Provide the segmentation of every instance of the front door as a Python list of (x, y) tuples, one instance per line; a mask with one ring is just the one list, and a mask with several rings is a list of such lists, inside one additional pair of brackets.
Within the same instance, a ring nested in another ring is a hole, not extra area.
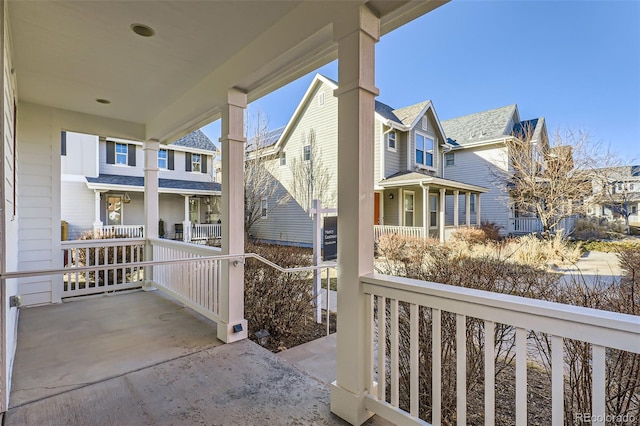
[(190, 206), (189, 213), (189, 219), (192, 224), (199, 223), (200, 221), (200, 199), (198, 198), (190, 198), (189, 202)]
[(375, 191), (374, 196), (374, 225), (380, 225), (380, 200), (381, 194)]
[(107, 195), (107, 225), (122, 225), (122, 212), (123, 204), (121, 195)]
[(414, 217), (415, 197), (415, 193), (412, 191), (404, 191), (404, 226), (414, 227)]

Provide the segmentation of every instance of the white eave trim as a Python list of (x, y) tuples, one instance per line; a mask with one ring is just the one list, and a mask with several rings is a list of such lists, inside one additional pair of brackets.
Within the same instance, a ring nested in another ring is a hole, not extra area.
[[(144, 187), (140, 186), (126, 185), (119, 185), (87, 182), (87, 187), (92, 190), (107, 191), (144, 192)], [(222, 191), (213, 191), (199, 190), (180, 188), (169, 188), (159, 187), (158, 193), (177, 194), (209, 195), (220, 196)]]
[(488, 189), (475, 185), (452, 181), (434, 177), (426, 177), (424, 178), (407, 180), (387, 183), (383, 182), (379, 182), (378, 185), (383, 188), (402, 187), (409, 186), (417, 186), (431, 184), (441, 187), (445, 187), (449, 189), (460, 189), (480, 193), (484, 193), (488, 192)]

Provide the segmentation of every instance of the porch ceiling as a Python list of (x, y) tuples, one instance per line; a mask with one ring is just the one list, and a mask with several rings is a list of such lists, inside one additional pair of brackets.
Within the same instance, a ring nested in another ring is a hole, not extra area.
[[(313, 2), (289, 0), (285, 1), (151, 1), (104, 2), (88, 1), (8, 2), (10, 33), (20, 100), (53, 107), (146, 125), (146, 137), (169, 142), (217, 118), (229, 88), (236, 87), (247, 92), (250, 102), (336, 58), (336, 47), (332, 39), (332, 23), (344, 15), (347, 10), (366, 2), (381, 18), (383, 34), (441, 5), (444, 1), (395, 1)], [(131, 24), (146, 24), (155, 30), (155, 36), (147, 38), (133, 34)], [(97, 103), (98, 98), (111, 100), (109, 105)]]

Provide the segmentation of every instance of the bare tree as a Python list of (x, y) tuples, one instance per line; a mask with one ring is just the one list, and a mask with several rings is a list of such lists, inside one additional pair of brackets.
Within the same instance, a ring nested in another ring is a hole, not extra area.
[(633, 206), (637, 206), (640, 201), (640, 167), (634, 166), (623, 166), (621, 160), (612, 154), (609, 158), (609, 163), (605, 167), (601, 167), (593, 171), (593, 184), (594, 194), (592, 201), (609, 209), (616, 215), (624, 219), (625, 223), (625, 233), (630, 234), (630, 228), (629, 217), (634, 213)]
[[(275, 160), (275, 155), (271, 150), (273, 141), (268, 128), (268, 119), (262, 112), (258, 111), (253, 120), (247, 119), (247, 134), (251, 135), (245, 146), (244, 181), (244, 206), (245, 210), (244, 229), (247, 236), (252, 226), (264, 216), (265, 204), (277, 194), (278, 182), (274, 176)], [(286, 200), (281, 199), (276, 201), (276, 205), (269, 206), (271, 209), (281, 204)]]
[(590, 142), (588, 132), (556, 132), (552, 144), (542, 137), (534, 135), (534, 128), (525, 128), (522, 132), (506, 141), (509, 158), (509, 169), (500, 172), (505, 191), (509, 194), (511, 201), (519, 212), (525, 212), (536, 216), (541, 222), (544, 230), (547, 234), (556, 228), (564, 218), (583, 212), (584, 206), (583, 200), (592, 194), (591, 173), (600, 156), (598, 146)]
[(303, 144), (303, 151), (299, 158), (294, 158), (291, 169), (293, 181), (292, 184), (292, 195), (301, 206), (307, 210), (311, 208), (314, 199), (320, 200), (323, 206), (334, 206), (336, 198), (335, 191), (331, 190), (332, 175), (329, 170), (325, 165), (322, 158), (322, 153), (317, 145), (315, 132), (312, 128), (307, 135), (302, 134)]

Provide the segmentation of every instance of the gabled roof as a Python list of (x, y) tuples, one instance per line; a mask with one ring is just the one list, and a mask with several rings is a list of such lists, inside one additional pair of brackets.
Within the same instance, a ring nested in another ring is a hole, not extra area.
[(285, 125), (281, 127), (273, 130), (268, 131), (262, 135), (253, 137), (248, 140), (246, 149), (249, 152), (253, 151), (257, 149), (262, 149), (270, 147), (276, 144), (280, 138), (285, 129)]
[(483, 187), (462, 182), (446, 179), (417, 171), (408, 170), (404, 171), (398, 172), (378, 182), (379, 186), (386, 188), (422, 185), (432, 185), (435, 187), (441, 187), (453, 190), (460, 190), (469, 191), (477, 193), (484, 193), (488, 191), (488, 189)]
[(402, 124), (401, 120), (394, 112), (393, 108), (379, 101), (375, 101), (375, 112), (380, 115), (383, 119), (387, 120), (392, 121), (398, 124)]
[(518, 112), (516, 103), (507, 106), (451, 119), (442, 121), (441, 123), (450, 144), (459, 146), (474, 145), (483, 142), (487, 142), (511, 136), (512, 126), (510, 125), (514, 119), (519, 122)]
[[(97, 177), (85, 177), (89, 189), (102, 188), (109, 186), (118, 187), (131, 187), (130, 191), (136, 189), (144, 191), (144, 177), (140, 176), (130, 176), (118, 175), (102, 174)], [(221, 190), (221, 184), (217, 182), (205, 182), (170, 179), (161, 179), (159, 181), (160, 192), (174, 192), (187, 191), (201, 193), (219, 193)]]
[(200, 130), (196, 130), (171, 144), (172, 145), (211, 151), (218, 152), (218, 149), (212, 141)]
[(398, 109), (394, 110), (395, 115), (400, 119), (401, 123), (410, 128), (413, 127), (418, 119), (426, 112), (427, 106), (432, 103), (428, 100), (412, 105)]

